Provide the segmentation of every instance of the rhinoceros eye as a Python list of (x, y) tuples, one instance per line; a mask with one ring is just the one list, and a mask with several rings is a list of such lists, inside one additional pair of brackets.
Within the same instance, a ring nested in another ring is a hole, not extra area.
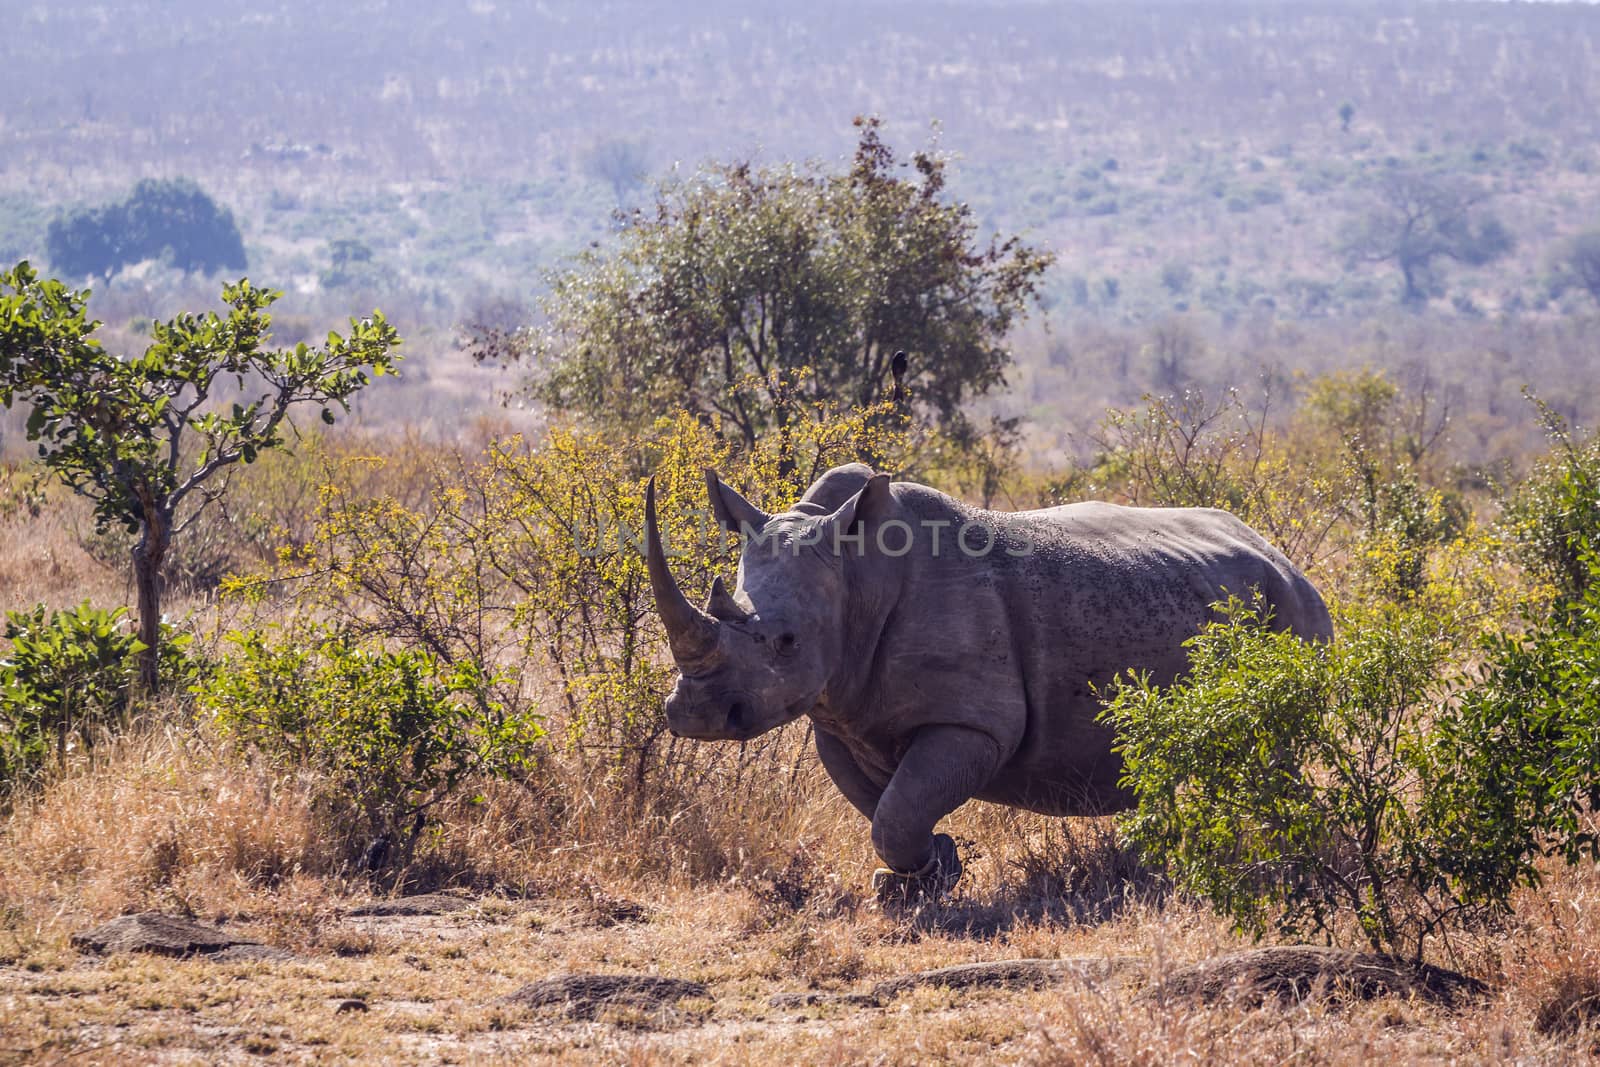
[(796, 636), (791, 632), (784, 632), (776, 639), (775, 648), (780, 655), (791, 655), (796, 651), (798, 642)]

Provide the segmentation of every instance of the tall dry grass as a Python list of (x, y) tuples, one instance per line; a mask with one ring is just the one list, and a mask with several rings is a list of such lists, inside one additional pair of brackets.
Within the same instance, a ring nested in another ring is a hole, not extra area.
[(358, 864), (364, 840), (350, 835), (342, 812), (326, 805), (317, 782), (305, 773), (282, 773), (236, 749), (170, 704), (161, 718), (146, 718), (129, 733), (70, 759), (15, 796), (0, 825), (0, 900), (33, 916), (70, 925), (129, 911), (157, 908), (214, 916), (251, 908), (295, 883), (319, 882), (324, 893), (345, 897), (459, 887), (515, 895), (586, 884), (696, 886), (747, 879), (788, 866), (797, 853), (828, 869), (848, 864), (865, 842), (865, 827), (853, 810), (833, 797), (813, 759), (774, 775), (713, 765), (695, 778), (693, 792), (660, 789), (643, 796), (605, 771), (555, 752), (525, 781), (472, 780), (436, 812), (410, 867), (369, 873)]
[[(250, 921), (275, 944), (324, 955), (349, 950), (333, 918), (349, 901), (375, 895), (462, 887), (481, 894), (569, 901), (602, 926), (637, 898), (661, 909), (664, 969), (695, 968), (712, 979), (841, 989), (880, 974), (967, 959), (1014, 956), (1127, 955), (1148, 959), (1153, 973), (1245, 947), (1207, 908), (1174, 893), (1120, 844), (1109, 820), (1052, 820), (976, 802), (959, 810), (945, 827), (962, 842), (968, 872), (954, 900), (898, 919), (873, 910), (863, 893), (875, 863), (865, 822), (826, 780), (800, 726), (753, 746), (683, 744), (665, 764), (673, 770), (644, 784), (558, 741), (568, 734), (556, 711), (547, 755), (522, 780), (473, 781), (438, 810), (410, 867), (369, 872), (358, 864), (363, 844), (307, 774), (275, 771), (210, 731), (181, 697), (146, 715), (125, 735), (54, 768), (0, 811), (0, 966), (43, 960), (70, 967), (66, 935), (115, 914), (151, 908)], [(1414, 1005), (1385, 1003), (1341, 1014), (1314, 1005), (1292, 1010), (1230, 1006), (1179, 1014), (1105, 990), (1026, 1002), (1024, 1015), (1005, 1005), (955, 1012), (935, 1001), (913, 1003), (910, 1020), (833, 1031), (810, 1051), (831, 1059), (906, 1062), (1003, 1044), (1021, 1060), (1049, 1063), (1199, 1063), (1265, 1060), (1339, 1064), (1419, 1057), (1559, 1063), (1595, 1049), (1600, 1006), (1600, 869), (1550, 866), (1544, 886), (1523, 892), (1513, 922), (1458, 938), (1434, 957), (1497, 984), (1493, 1001), (1454, 1019)], [(41, 517), (0, 530), (0, 586), (7, 606), (126, 603), (126, 578), (83, 550), (91, 520), (80, 502), (58, 495)], [(638, 1056), (640, 1063), (683, 1058), (750, 1062), (762, 1046), (719, 1046), (709, 1039), (692, 1053)], [(197, 594), (171, 602), (201, 632), (216, 631), (228, 610)], [(714, 965), (703, 962), (701, 929), (738, 947)], [(593, 969), (594, 961), (573, 948), (570, 969)]]

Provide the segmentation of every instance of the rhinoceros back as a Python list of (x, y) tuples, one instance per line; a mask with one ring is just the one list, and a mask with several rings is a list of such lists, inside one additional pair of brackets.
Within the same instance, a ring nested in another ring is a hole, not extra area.
[[(1330, 639), (1332, 626), (1320, 595), (1286, 558), (1236, 517), (1214, 509), (1134, 508), (1094, 502), (1016, 513), (980, 512), (923, 486), (896, 485), (896, 499), (921, 527), (948, 521), (942, 553), (923, 538), (901, 606), (884, 638), (887, 668), (900, 676), (882, 690), (908, 693), (922, 705), (885, 708), (899, 735), (921, 722), (961, 725), (987, 731), (1011, 756), (981, 797), (1058, 815), (1117, 809), (1127, 804), (1109, 730), (1097, 721), (1101, 693), (1119, 675), (1133, 669), (1164, 685), (1183, 672), (1188, 659), (1183, 643), (1213, 617), (1212, 604), (1231, 596), (1263, 598), (1275, 625), (1310, 639)], [(953, 541), (961, 526), (992, 528), (995, 538), (985, 553), (966, 551), (984, 544), (988, 531)]]

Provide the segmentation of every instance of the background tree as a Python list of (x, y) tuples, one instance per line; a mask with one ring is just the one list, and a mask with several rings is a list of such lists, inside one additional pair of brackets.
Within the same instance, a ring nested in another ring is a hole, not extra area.
[(1032, 298), (1051, 256), (1007, 237), (980, 242), (970, 208), (945, 200), (945, 160), (929, 153), (914, 154), (909, 178), (880, 136), (877, 119), (859, 119), (859, 141), (850, 170), (831, 174), (814, 167), (757, 168), (747, 163), (708, 167), (684, 183), (661, 187), (653, 210), (632, 215), (613, 248), (590, 251), (552, 279), (544, 325), (509, 338), (494, 330), (475, 331), (478, 356), (527, 360), (534, 397), (615, 427), (640, 428), (671, 407), (684, 407), (705, 418), (720, 417), (749, 446), (767, 430), (787, 427), (796, 403), (864, 405), (887, 399), (891, 358), (899, 348), (910, 352), (906, 385), (914, 404), (948, 428), (966, 428), (963, 404), (1003, 383), (1011, 358), (1003, 339)]
[(245, 270), (247, 263), (242, 238), (230, 211), (220, 207), (193, 181), (182, 179), (140, 181), (126, 200), (96, 208), (75, 210), (52, 221), (46, 231), (46, 250), (54, 268), (63, 274), (77, 276), (97, 275), (108, 278), (125, 266), (155, 258), (185, 272), (211, 273), (222, 270)]
[(1564, 246), (1557, 261), (1557, 267), (1564, 281), (1570, 279), (1583, 287), (1596, 301), (1600, 303), (1600, 230), (1590, 230), (1575, 237)]
[(592, 176), (610, 184), (617, 203), (621, 204), (627, 195), (642, 184), (649, 170), (646, 149), (641, 142), (625, 139), (608, 139), (593, 146), (587, 154), (584, 161), (586, 171)]
[(224, 474), (238, 462), (252, 463), (262, 451), (282, 446), (289, 410), (300, 405), (319, 407), (325, 423), (374, 375), (393, 371), (398, 337), (379, 312), (352, 324), (348, 339), (332, 333), (323, 347), (269, 351), (270, 306), (281, 294), (252, 286), (247, 280), (223, 288), (226, 314), (183, 315), (151, 326), (152, 343), (141, 357), (125, 359), (106, 351), (93, 336), (101, 323), (86, 318), (88, 294), (38, 276), (26, 262), (0, 275), (0, 402), (9, 407), (18, 399), (30, 407), (27, 435), (38, 443), (42, 463), (75, 491), (92, 500), (100, 529), (120, 523), (139, 536), (131, 554), (138, 597), (141, 682), (150, 691), (158, 682), (161, 570), (173, 539), (226, 490)]
[(1435, 263), (1443, 258), (1474, 266), (1490, 263), (1512, 250), (1514, 240), (1499, 220), (1481, 210), (1490, 193), (1474, 184), (1440, 175), (1402, 169), (1386, 173), (1377, 181), (1373, 206), (1343, 229), (1339, 249), (1351, 264), (1359, 262), (1392, 263), (1403, 273), (1402, 303), (1411, 305), (1422, 304), (1437, 286)]
[(365, 293), (392, 291), (397, 286), (394, 272), (377, 258), (372, 248), (365, 242), (356, 238), (336, 238), (329, 241), (327, 248), (329, 267), (318, 275), (319, 286), (327, 290), (342, 289)]
[(95, 208), (76, 208), (52, 220), (46, 230), (46, 252), (54, 269), (64, 275), (75, 277), (99, 276), (108, 278), (125, 263), (118, 237), (124, 228), (121, 219), (121, 204)]

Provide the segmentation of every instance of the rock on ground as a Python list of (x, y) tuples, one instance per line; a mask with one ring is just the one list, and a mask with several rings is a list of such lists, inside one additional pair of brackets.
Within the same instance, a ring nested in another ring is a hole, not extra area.
[(346, 914), (353, 917), (425, 916), (434, 916), (467, 909), (473, 903), (469, 899), (442, 893), (428, 893), (419, 895), (373, 901), (350, 909)]
[(1236, 954), (1186, 967), (1170, 975), (1142, 995), (1159, 999), (1184, 998), (1209, 1002), (1233, 995), (1259, 1001), (1273, 998), (1284, 1001), (1300, 1001), (1320, 994), (1336, 999), (1371, 999), (1381, 996), (1411, 997), (1452, 1007), (1488, 991), (1484, 983), (1455, 971), (1424, 964), (1415, 964), (1387, 955), (1316, 946), (1275, 946)]
[(1057, 959), (1018, 959), (972, 963), (903, 975), (880, 982), (872, 988), (874, 996), (884, 1001), (916, 987), (939, 987), (955, 989), (988, 988), (1040, 988), (1070, 979), (1103, 980), (1142, 962), (1134, 957), (1084, 957)]
[(789, 1009), (830, 1005), (870, 1008), (882, 1006), (878, 997), (871, 993), (846, 993), (811, 990), (812, 991), (778, 993), (770, 996), (768, 1002), (771, 1007), (779, 1009)]
[(532, 1007), (555, 1006), (574, 1018), (591, 1019), (607, 1008), (662, 1009), (688, 998), (710, 999), (709, 989), (703, 983), (667, 977), (632, 975), (575, 974), (554, 977), (529, 984), (504, 998), (505, 1003)]
[(289, 958), (289, 953), (187, 918), (151, 912), (121, 916), (93, 929), (73, 935), (71, 941), (74, 947), (103, 954), (140, 951), (178, 957), (204, 955), (213, 960), (228, 961)]
[(1105, 980), (1142, 963), (1137, 957), (1084, 957), (1059, 959), (1029, 958), (971, 963), (902, 975), (879, 982), (868, 993), (835, 993), (816, 991), (777, 994), (768, 999), (773, 1008), (794, 1008), (831, 1004), (860, 1007), (878, 1006), (904, 992), (921, 986), (964, 990), (982, 988), (1041, 988), (1071, 979), (1090, 981)]

